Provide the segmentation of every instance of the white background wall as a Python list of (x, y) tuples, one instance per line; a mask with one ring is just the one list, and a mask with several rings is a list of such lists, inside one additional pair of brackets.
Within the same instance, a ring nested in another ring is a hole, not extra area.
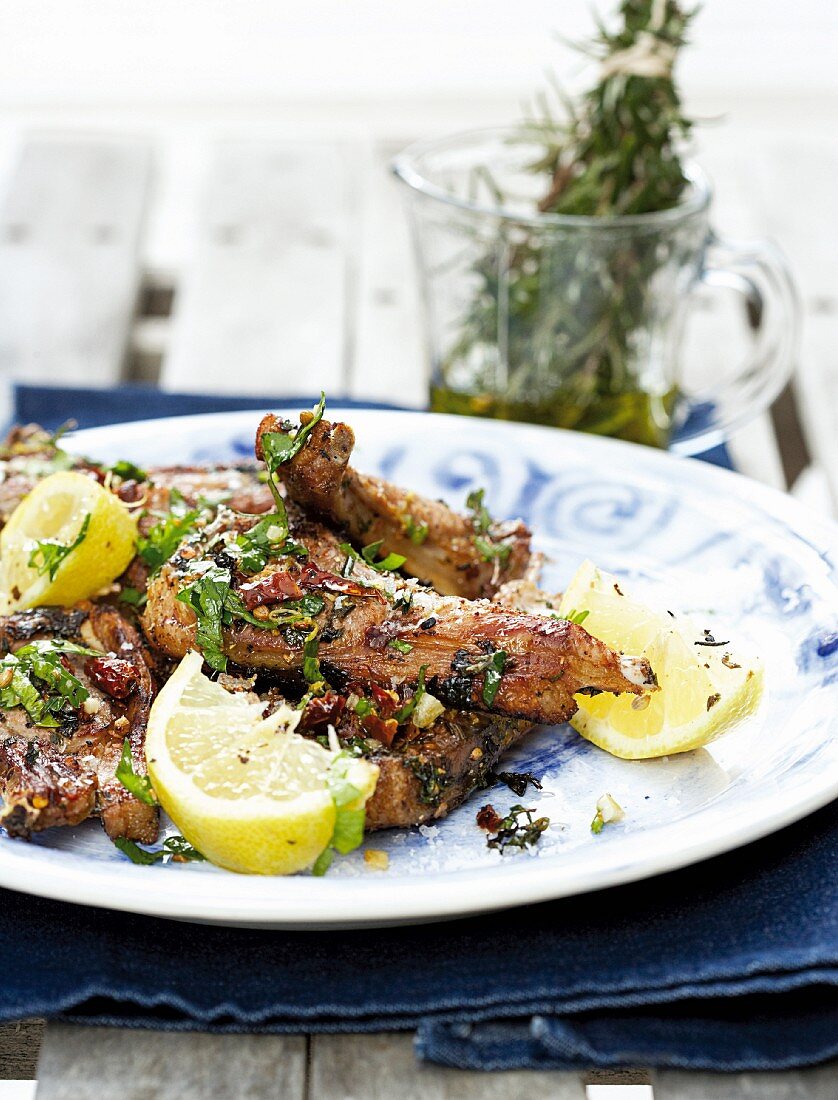
[[(477, 96), (517, 102), (539, 84), (541, 71), (557, 63), (565, 73), (568, 53), (551, 35), (584, 36), (591, 26), (588, 0), (0, 0), (0, 110), (16, 109), (225, 103), (263, 107), (272, 101)], [(684, 85), (697, 103), (729, 102), (739, 95), (838, 98), (838, 6), (828, 0), (706, 0), (694, 24), (694, 42), (683, 67)], [(595, 7), (608, 12), (616, 0), (601, 0)]]

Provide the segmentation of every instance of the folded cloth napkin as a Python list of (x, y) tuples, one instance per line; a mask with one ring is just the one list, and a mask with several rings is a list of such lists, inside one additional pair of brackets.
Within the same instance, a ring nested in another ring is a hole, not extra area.
[[(0, 891), (0, 1020), (36, 1015), (120, 1026), (258, 1032), (416, 1029), (419, 1056), (443, 1064), (468, 1068), (569, 1068), (628, 1065), (663, 1065), (722, 1070), (783, 1068), (815, 1063), (838, 1055), (838, 802), (806, 819), (744, 849), (665, 876), (593, 894), (444, 924), (335, 932), (276, 932), (187, 925)], [(85, 391), (18, 389), (17, 417), (53, 426), (72, 415), (83, 425), (116, 421), (137, 410), (136, 393)], [(143, 390), (142, 416), (288, 403), (286, 399), (192, 398)]]
[(747, 848), (665, 876), (588, 895), (444, 924), (334, 932), (264, 931), (190, 925), (90, 908), (0, 891), (0, 1020), (40, 1015), (81, 1022), (157, 1028), (259, 1032), (315, 1032), (416, 1029), (419, 1056), (446, 1065), (478, 1069), (661, 1065), (727, 1070), (788, 1068), (838, 1056), (838, 904), (835, 872), (838, 843), (837, 803)]

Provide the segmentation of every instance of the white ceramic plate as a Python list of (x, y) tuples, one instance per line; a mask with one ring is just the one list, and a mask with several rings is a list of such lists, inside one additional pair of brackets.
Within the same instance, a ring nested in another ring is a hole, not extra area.
[[(97, 822), (38, 835), (28, 844), (0, 837), (0, 885), (80, 903), (199, 921), (283, 927), (351, 926), (439, 919), (584, 892), (660, 873), (739, 846), (801, 817), (838, 795), (838, 540), (835, 526), (811, 516), (782, 495), (705, 464), (614, 441), (522, 425), (411, 413), (352, 410), (342, 416), (356, 428), (358, 467), (460, 506), (470, 488), (484, 485), (494, 515), (523, 517), (534, 529), (536, 546), (549, 555), (544, 586), (560, 589), (584, 556), (627, 578), (634, 590), (696, 615), (720, 636), (761, 651), (767, 665), (768, 696), (759, 716), (708, 749), (657, 761), (625, 762), (609, 757), (564, 726), (538, 730), (505, 760), (507, 767), (541, 776), (544, 790), (524, 800), (553, 822), (535, 851), (503, 855), (488, 849), (474, 813), (487, 800), (501, 810), (520, 800), (502, 785), (476, 796), (436, 826), (372, 835), (367, 845), (389, 852), (388, 873), (367, 871), (360, 851), (339, 861), (324, 879), (242, 877), (205, 865), (135, 866), (111, 846)], [(259, 412), (150, 421), (77, 433), (67, 446), (105, 461), (128, 458), (141, 464), (224, 460), (250, 455)], [(597, 798), (607, 790), (626, 808), (625, 820), (594, 836), (589, 832)]]

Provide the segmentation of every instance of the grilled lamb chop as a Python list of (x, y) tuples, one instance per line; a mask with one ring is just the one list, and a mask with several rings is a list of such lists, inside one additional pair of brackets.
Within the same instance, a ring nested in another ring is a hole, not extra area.
[[(639, 694), (656, 683), (646, 660), (619, 655), (572, 622), (510, 611), (493, 603), (447, 597), (390, 573), (377, 571), (361, 559), (349, 560), (334, 534), (319, 523), (290, 512), (291, 535), (308, 550), (304, 563), (289, 557), (271, 563), (252, 579), (244, 576), (236, 566), (237, 538), (253, 521), (222, 510), (213, 524), (191, 536), (151, 583), (142, 625), (151, 643), (176, 659), (197, 646), (205, 652), (209, 629), (225, 655), (240, 666), (290, 674), (304, 669), (306, 632), (287, 622), (287, 614), (307, 592), (320, 596), (324, 607), (312, 618), (319, 640), (319, 661), (325, 677), (336, 687), (353, 680), (387, 686), (415, 685), (423, 668), (430, 691), (448, 705), (461, 710), (481, 710), (548, 723), (564, 721), (575, 712), (574, 693), (627, 692)], [(204, 597), (200, 636), (193, 608)], [(182, 592), (191, 603), (177, 599)]]
[[(75, 825), (95, 813), (101, 817), (107, 835), (152, 843), (158, 835), (157, 810), (134, 797), (115, 776), (125, 739), (129, 741), (134, 772), (144, 774), (146, 770), (143, 747), (154, 686), (140, 636), (114, 608), (85, 604), (74, 609), (46, 608), (22, 612), (0, 619), (0, 652), (17, 654), (38, 696), (49, 703), (38, 723), (22, 705), (9, 705), (0, 712), (0, 787), (5, 803), (0, 822), (11, 835), (24, 836), (57, 825)], [(43, 655), (66, 676), (64, 687), (73, 693), (72, 698), (60, 693), (48, 668), (31, 664)], [(2, 691), (15, 691), (16, 684), (6, 666), (0, 665)], [(73, 652), (72, 645), (98, 652)]]
[[(442, 502), (430, 500), (381, 479), (358, 472), (348, 464), (355, 438), (348, 424), (319, 421), (297, 455), (276, 470), (293, 502), (346, 530), (357, 546), (382, 540), (385, 551), (398, 553), (406, 559), (403, 570), (441, 593), (473, 599), (492, 595), (501, 583), (523, 575), (530, 557), (530, 533), (522, 521), (491, 523), (486, 517), (486, 529), (478, 533), (472, 520), (457, 513)], [(262, 419), (257, 432), (256, 455), (262, 457), (264, 436), (288, 426), (270, 414)], [(311, 423), (312, 413), (302, 413), (301, 424)]]
[[(356, 696), (345, 697), (329, 692), (324, 698), (311, 700), (303, 712), (298, 731), (309, 736), (323, 736), (331, 724), (343, 746), (364, 756), (380, 768), (375, 792), (366, 805), (366, 830), (416, 825), (446, 816), (476, 789), (485, 785), (501, 755), (520, 740), (533, 727), (529, 721), (482, 714), (445, 710), (425, 728), (418, 728), (409, 720), (398, 728), (389, 744), (381, 742), (379, 731), (389, 724), (380, 715), (394, 713), (396, 702), (388, 706), (388, 693), (379, 691), (365, 698), (378, 712), (359, 717), (352, 704)], [(268, 693), (268, 705), (272, 709), (283, 697)]]

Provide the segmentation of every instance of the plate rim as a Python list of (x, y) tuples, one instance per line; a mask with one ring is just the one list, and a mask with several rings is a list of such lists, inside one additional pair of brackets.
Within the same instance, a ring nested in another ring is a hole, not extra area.
[[(171, 919), (277, 928), (342, 928), (450, 919), (592, 892), (666, 873), (739, 848), (803, 818), (838, 797), (838, 773), (816, 771), (790, 792), (776, 791), (774, 810), (730, 824), (729, 806), (706, 806), (701, 810), (703, 826), (700, 837), (667, 845), (665, 824), (623, 837), (620, 862), (609, 860), (606, 846), (592, 853), (592, 859), (563, 881), (560, 854), (547, 862), (522, 857), (501, 866), (411, 875), (365, 876), (363, 891), (346, 888), (357, 878), (318, 879), (315, 892), (308, 877), (285, 879), (279, 892), (276, 879), (239, 876), (236, 891), (218, 892), (218, 876), (176, 869), (181, 878), (168, 882), (171, 869), (157, 868), (153, 891), (141, 874), (133, 877), (99, 862), (84, 870), (74, 861), (61, 868), (59, 855), (34, 859), (4, 845), (0, 852), (0, 886), (57, 900)], [(632, 443), (542, 426), (405, 410), (343, 408), (339, 402), (329, 409), (332, 417), (396, 418), (442, 424), (453, 421), (497, 432), (571, 441), (579, 451), (612, 451), (631, 456), (631, 467), (653, 475), (685, 462), (704, 488), (718, 486), (728, 496), (743, 499), (789, 529), (789, 533), (808, 545), (836, 572), (838, 524), (825, 517), (813, 516), (791, 497), (738, 473), (677, 453), (658, 451)], [(68, 450), (95, 450), (97, 437), (118, 429), (152, 435), (173, 423), (198, 431), (213, 424), (253, 423), (265, 410), (254, 409), (149, 419), (79, 430), (65, 438)], [(278, 400), (273, 411), (295, 413), (295, 406)], [(429, 876), (446, 885), (446, 890), (427, 891)], [(650, 831), (664, 843), (648, 845)], [(649, 848), (638, 856), (633, 849)]]

